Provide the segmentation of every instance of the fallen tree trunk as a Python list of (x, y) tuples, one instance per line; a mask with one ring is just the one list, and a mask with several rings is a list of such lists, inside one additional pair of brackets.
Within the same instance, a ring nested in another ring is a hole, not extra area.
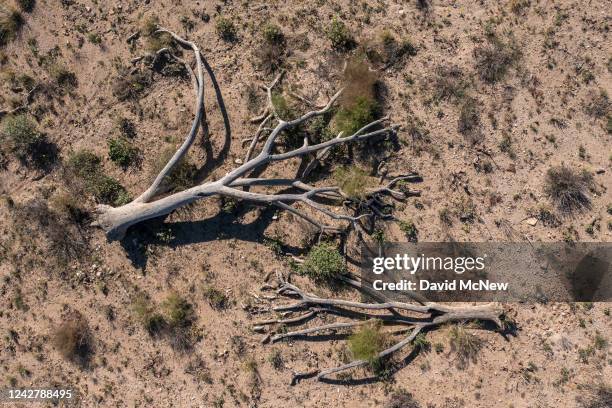
[[(185, 65), (192, 78), (196, 95), (195, 115), (190, 131), (185, 140), (148, 188), (135, 200), (123, 206), (114, 208), (107, 205), (99, 205), (96, 209), (96, 218), (93, 224), (104, 229), (109, 240), (121, 240), (129, 227), (149, 219), (169, 214), (176, 209), (196, 201), (217, 195), (258, 203), (272, 205), (287, 210), (313, 224), (321, 230), (337, 230), (337, 228), (320, 223), (308, 214), (291, 205), (300, 202), (313, 210), (333, 219), (354, 222), (363, 217), (383, 213), (377, 208), (379, 200), (370, 200), (367, 204), (371, 210), (370, 214), (355, 216), (337, 214), (318, 202), (320, 198), (346, 200), (347, 196), (337, 187), (312, 187), (303, 182), (304, 174), (294, 179), (260, 178), (248, 178), (249, 173), (263, 169), (273, 162), (314, 155), (313, 162), (321, 159), (320, 151), (324, 153), (336, 145), (366, 140), (378, 136), (388, 136), (397, 130), (397, 125), (387, 125), (389, 117), (383, 117), (364, 126), (352, 135), (345, 136), (341, 134), (330, 140), (314, 144), (306, 136), (301, 147), (281, 153), (275, 152), (278, 137), (282, 133), (329, 111), (341, 94), (342, 90), (333, 95), (326, 104), (293, 120), (285, 120), (279, 117), (272, 103), (272, 89), (280, 80), (281, 74), (269, 85), (264, 87), (268, 100), (268, 107), (258, 120), (262, 121), (255, 137), (251, 139), (245, 163), (215, 181), (208, 182), (158, 199), (163, 181), (186, 154), (194, 141), (201, 127), (207, 136), (204, 103), (204, 59), (197, 45), (180, 37), (167, 29), (161, 28), (157, 31), (170, 34), (178, 44), (194, 52), (196, 67), (194, 71), (188, 63), (171, 54), (167, 49), (159, 50), (155, 56), (165, 53)], [(387, 193), (395, 198), (407, 197), (406, 193), (392, 189), (395, 184), (401, 181), (414, 181), (419, 175), (411, 174), (393, 178), (387, 185), (369, 192), (370, 198)], [(253, 186), (284, 186), (299, 190), (299, 193), (256, 193), (244, 188)], [(259, 154), (253, 154), (261, 136), (264, 132), (269, 132)], [(274, 119), (278, 122), (274, 128), (264, 128), (265, 124)]]

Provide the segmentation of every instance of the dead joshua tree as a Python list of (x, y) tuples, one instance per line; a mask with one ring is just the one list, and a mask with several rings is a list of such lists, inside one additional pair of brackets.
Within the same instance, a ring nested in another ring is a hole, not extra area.
[[(342, 90), (335, 93), (324, 106), (318, 107), (293, 120), (286, 120), (278, 115), (272, 103), (272, 89), (282, 79), (280, 75), (268, 86), (264, 87), (267, 94), (267, 106), (262, 115), (252, 121), (261, 123), (254, 137), (246, 140), (250, 145), (243, 163), (217, 180), (209, 181), (188, 189), (159, 198), (163, 191), (162, 183), (192, 146), (201, 126), (205, 139), (208, 135), (204, 104), (204, 58), (197, 45), (164, 28), (159, 28), (157, 32), (169, 34), (178, 45), (193, 52), (195, 59), (195, 69), (187, 62), (173, 55), (171, 49), (163, 48), (153, 55), (153, 65), (163, 54), (184, 65), (191, 77), (196, 95), (195, 116), (190, 130), (185, 140), (148, 188), (139, 196), (128, 204), (118, 207), (97, 205), (94, 225), (104, 229), (109, 240), (119, 240), (123, 238), (128, 228), (143, 221), (168, 214), (176, 209), (196, 201), (214, 196), (224, 196), (265, 205), (274, 205), (282, 209), (287, 210), (313, 224), (321, 231), (338, 231), (338, 228), (323, 224), (302, 210), (295, 207), (294, 203), (300, 203), (335, 220), (343, 220), (353, 224), (361, 219), (378, 215), (386, 217), (380, 209), (385, 205), (380, 199), (381, 195), (388, 194), (398, 199), (407, 197), (411, 192), (392, 190), (399, 181), (414, 181), (419, 179), (419, 175), (413, 174), (394, 177), (385, 185), (368, 191), (366, 199), (358, 203), (357, 210), (368, 212), (353, 216), (338, 214), (317, 201), (324, 199), (348, 200), (347, 196), (337, 187), (315, 187), (305, 183), (301, 180), (309, 174), (315, 165), (326, 157), (332, 147), (344, 143), (362, 141), (373, 137), (393, 134), (398, 129), (397, 125), (385, 125), (390, 119), (385, 116), (366, 125), (353, 134), (345, 136), (341, 133), (331, 140), (313, 144), (306, 136), (302, 146), (285, 152), (276, 152), (277, 139), (281, 133), (306, 122), (329, 111), (341, 94)], [(296, 178), (249, 178), (250, 173), (261, 172), (271, 163), (315, 155), (313, 159)], [(298, 193), (273, 193), (251, 192), (249, 187), (285, 187), (301, 191)], [(259, 153), (254, 155), (264, 133), (269, 133)], [(264, 126), (275, 121), (276, 125), (272, 128)], [(138, 57), (134, 62), (144, 60)]]
[[(421, 297), (409, 292), (402, 292), (414, 299), (415, 303), (402, 302), (389, 300), (382, 294), (362, 286), (360, 282), (348, 277), (340, 277), (341, 280), (376, 299), (377, 303), (370, 303), (330, 298), (322, 298), (304, 291), (292, 284), (279, 274), (276, 294), (297, 300), (293, 303), (272, 306), (267, 310), (280, 317), (253, 323), (257, 332), (262, 332), (265, 326), (273, 325), (286, 328), (270, 333), (264, 337), (263, 342), (275, 342), (288, 339), (308, 339), (307, 335), (331, 333), (349, 330), (378, 321), (382, 322), (385, 326), (395, 326), (396, 330), (386, 332), (392, 336), (404, 334), (396, 343), (381, 351), (375, 356), (375, 360), (387, 359), (414, 341), (420, 333), (424, 333), (447, 323), (460, 323), (470, 321), (491, 322), (499, 329), (504, 329), (503, 312), (496, 304), (487, 304), (475, 306), (451, 306), (443, 304), (428, 302)], [(336, 367), (304, 373), (293, 373), (292, 385), (297, 383), (300, 379), (314, 377), (321, 381), (329, 380), (330, 375), (368, 365), (372, 362), (358, 359)], [(292, 331), (286, 326), (303, 325), (314, 318), (324, 315), (335, 315), (349, 319)], [(261, 290), (272, 289), (273, 285), (265, 284)], [(266, 299), (273, 300), (277, 297), (267, 295)]]

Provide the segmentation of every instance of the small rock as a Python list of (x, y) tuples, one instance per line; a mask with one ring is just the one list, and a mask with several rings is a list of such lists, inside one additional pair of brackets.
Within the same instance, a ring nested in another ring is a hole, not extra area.
[(596, 174), (603, 174), (605, 173), (605, 169), (601, 168), (600, 168), (596, 170)]
[(243, 164), (243, 160), (238, 158), (234, 160), (234, 163), (237, 164)]
[(534, 226), (538, 223), (538, 219), (534, 217), (530, 217), (525, 220), (525, 222), (527, 225)]

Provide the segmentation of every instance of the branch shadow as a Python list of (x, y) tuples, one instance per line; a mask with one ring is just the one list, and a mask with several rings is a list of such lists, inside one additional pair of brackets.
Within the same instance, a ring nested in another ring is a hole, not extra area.
[[(223, 119), (225, 131), (223, 145), (217, 157), (214, 157), (214, 154), (210, 138), (203, 140), (203, 146), (206, 156), (204, 165), (198, 170), (198, 179), (202, 180), (206, 178), (210, 172), (223, 162), (226, 158), (231, 146), (231, 125), (223, 97), (222, 92), (212, 68), (208, 63), (206, 59), (202, 55), (202, 63), (209, 76), (214, 89), (218, 105)], [(203, 134), (207, 134), (207, 120), (201, 121)]]
[[(165, 222), (167, 216), (160, 217), (142, 222), (130, 228), (125, 237), (120, 243), (126, 254), (134, 267), (145, 271), (155, 247), (168, 247), (174, 249), (178, 247), (214, 241), (235, 239), (252, 242), (262, 242), (265, 238), (264, 233), (272, 221), (277, 210), (273, 207), (261, 207), (259, 214), (254, 220), (248, 223), (241, 222), (240, 218), (253, 209), (250, 205), (245, 205), (231, 213), (220, 211), (210, 218), (194, 221)], [(284, 244), (281, 249), (287, 252), (298, 253), (302, 249)], [(166, 240), (163, 235), (171, 237)]]

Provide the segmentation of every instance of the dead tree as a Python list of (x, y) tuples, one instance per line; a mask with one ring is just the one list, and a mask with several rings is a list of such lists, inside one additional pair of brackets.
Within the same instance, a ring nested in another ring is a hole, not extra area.
[[(336, 186), (316, 187), (306, 184), (303, 180), (317, 162), (323, 159), (332, 147), (340, 144), (361, 141), (375, 137), (393, 134), (399, 126), (388, 124), (390, 118), (384, 117), (364, 126), (352, 135), (339, 135), (333, 139), (313, 144), (306, 136), (301, 147), (283, 152), (277, 152), (278, 138), (282, 133), (329, 111), (340, 96), (342, 89), (334, 94), (324, 106), (318, 107), (293, 120), (279, 117), (272, 103), (272, 89), (280, 80), (280, 75), (268, 86), (264, 87), (267, 94), (267, 107), (262, 115), (254, 121), (260, 121), (260, 126), (253, 138), (247, 139), (250, 143), (244, 163), (216, 180), (207, 182), (179, 192), (161, 197), (163, 181), (187, 153), (202, 127), (205, 139), (208, 135), (204, 105), (204, 57), (197, 45), (164, 28), (159, 28), (158, 32), (170, 35), (178, 45), (193, 52), (195, 59), (195, 69), (187, 62), (177, 57), (167, 48), (161, 49), (153, 56), (155, 61), (163, 54), (183, 64), (191, 76), (196, 95), (195, 116), (190, 130), (183, 143), (145, 191), (130, 203), (119, 207), (97, 205), (94, 225), (104, 229), (109, 240), (121, 240), (129, 227), (146, 220), (166, 215), (178, 208), (199, 200), (215, 196), (223, 196), (265, 205), (272, 205), (291, 212), (318, 227), (321, 231), (338, 229), (318, 221), (306, 212), (295, 207), (294, 203), (300, 203), (332, 219), (354, 223), (360, 219), (380, 214), (380, 195), (389, 194), (396, 198), (407, 197), (407, 192), (393, 190), (394, 185), (403, 180), (412, 181), (419, 176), (412, 174), (395, 177), (387, 185), (368, 191), (368, 200), (361, 204), (367, 206), (368, 212), (354, 216), (336, 213), (320, 202), (321, 199), (347, 199), (346, 195)], [(261, 172), (271, 163), (314, 156), (303, 172), (294, 178), (282, 178), (248, 177), (254, 172)], [(249, 187), (291, 187), (298, 193), (270, 193), (252, 192)], [(258, 154), (255, 153), (262, 137), (269, 132)], [(269, 123), (274, 123), (274, 127), (264, 127)]]
[[(503, 310), (494, 304), (488, 304), (476, 306), (454, 306), (424, 301), (410, 303), (389, 300), (382, 294), (362, 286), (360, 281), (344, 277), (340, 277), (343, 281), (376, 299), (377, 303), (370, 303), (331, 298), (322, 298), (306, 292), (279, 276), (277, 294), (297, 300), (293, 303), (280, 305), (272, 305), (269, 310), (280, 317), (253, 323), (257, 332), (263, 332), (265, 326), (273, 325), (283, 330), (272, 331), (264, 338), (264, 342), (274, 342), (290, 339), (306, 338), (310, 335), (350, 330), (379, 320), (386, 326), (395, 326), (395, 330), (389, 334), (404, 334), (396, 343), (381, 351), (375, 356), (376, 360), (386, 359), (410, 344), (421, 334), (447, 323), (472, 321), (491, 322), (499, 329), (504, 329)], [(315, 377), (319, 380), (328, 380), (332, 374), (369, 365), (372, 361), (362, 360), (355, 360), (341, 366), (305, 373), (294, 373), (292, 384), (302, 378)], [(303, 325), (314, 318), (324, 315), (336, 315), (346, 319), (331, 323), (291, 331), (288, 326)], [(272, 285), (265, 285), (263, 289), (271, 289)]]

